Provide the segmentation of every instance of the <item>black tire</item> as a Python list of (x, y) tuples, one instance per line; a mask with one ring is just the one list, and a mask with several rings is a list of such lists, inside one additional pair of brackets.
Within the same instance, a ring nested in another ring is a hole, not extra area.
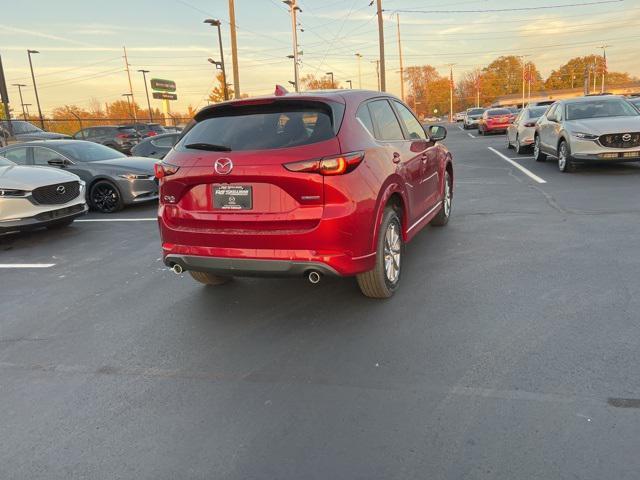
[(482, 129), (478, 128), (478, 135), (484, 135), (484, 133)]
[(232, 277), (225, 276), (221, 276), (206, 272), (189, 271), (189, 273), (193, 279), (203, 284), (213, 286), (225, 284), (231, 281)]
[(452, 193), (453, 189), (452, 180), (450, 175), (448, 171), (445, 171), (445, 187), (443, 199), (443, 203), (442, 207), (439, 212), (431, 221), (431, 225), (439, 227), (447, 225), (449, 221), (451, 213), (452, 205)]
[(521, 155), (527, 152), (525, 152), (525, 148), (520, 144), (519, 140), (519, 136), (517, 135), (516, 137), (515, 152), (520, 155)]
[(539, 136), (535, 136), (534, 143), (534, 157), (535, 161), (540, 162), (545, 162), (547, 158), (547, 155), (541, 151), (540, 145), (540, 141)]
[[(400, 218), (398, 214), (392, 207), (388, 206), (385, 210), (380, 227), (377, 244), (375, 268), (370, 271), (358, 274), (356, 278), (361, 291), (366, 297), (383, 299), (389, 298), (394, 294), (398, 287), (401, 275), (402, 255), (404, 248), (402, 241), (402, 230)], [(388, 278), (394, 276), (388, 274), (385, 265), (385, 256), (391, 267), (397, 272), (395, 278)], [(389, 242), (396, 239), (388, 230), (394, 230), (397, 237), (397, 244), (394, 240), (393, 251), (389, 247)]]
[(511, 143), (510, 141), (508, 132), (506, 132), (506, 137), (507, 149), (513, 149), (514, 147)]
[(120, 192), (114, 184), (105, 180), (100, 180), (91, 186), (88, 200), (92, 208), (103, 213), (114, 213), (122, 209), (124, 205)]
[(464, 130), (468, 130), (468, 129), (467, 125), (463, 123), (463, 128)]
[(558, 146), (558, 167), (561, 172), (566, 173), (575, 172), (575, 164), (572, 160), (570, 149), (568, 144), (565, 140), (561, 140)]
[(46, 228), (52, 230), (61, 229), (69, 226), (74, 222), (75, 218), (70, 218), (72, 219), (67, 219), (55, 222), (46, 226)]

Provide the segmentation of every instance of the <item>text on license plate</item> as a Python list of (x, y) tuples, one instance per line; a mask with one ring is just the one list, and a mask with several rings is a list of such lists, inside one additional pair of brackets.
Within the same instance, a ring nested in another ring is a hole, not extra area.
[(252, 209), (252, 186), (234, 185), (213, 185), (214, 197), (214, 209), (237, 210), (247, 210)]

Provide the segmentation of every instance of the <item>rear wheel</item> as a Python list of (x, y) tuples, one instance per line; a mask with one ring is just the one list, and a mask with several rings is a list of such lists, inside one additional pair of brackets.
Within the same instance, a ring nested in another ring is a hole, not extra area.
[(232, 277), (215, 275), (211, 273), (205, 272), (188, 271), (193, 279), (203, 284), (212, 286), (225, 284), (232, 280)]
[(448, 222), (450, 217), (452, 205), (452, 183), (450, 175), (448, 171), (445, 172), (445, 177), (444, 194), (442, 202), (442, 207), (437, 215), (431, 220), (431, 225), (436, 226), (445, 226)]
[(484, 133), (484, 131), (482, 129), (478, 128), (478, 135), (483, 135)]
[(401, 225), (400, 219), (397, 212), (392, 207), (387, 207), (384, 213), (377, 244), (376, 261), (374, 270), (357, 275), (357, 282), (363, 294), (368, 297), (375, 298), (390, 298), (398, 288), (401, 269), (401, 260), (403, 247)]
[(541, 151), (540, 141), (540, 137), (536, 136), (534, 140), (534, 157), (535, 161), (539, 162), (543, 162), (546, 161), (547, 155)]
[(506, 134), (506, 138), (507, 148), (509, 149), (513, 149), (514, 147), (511, 142), (510, 139), (509, 133), (507, 130)]
[(515, 150), (517, 154), (521, 154), (525, 153), (524, 151), (524, 147), (520, 144), (519, 137), (520, 136), (516, 136)]

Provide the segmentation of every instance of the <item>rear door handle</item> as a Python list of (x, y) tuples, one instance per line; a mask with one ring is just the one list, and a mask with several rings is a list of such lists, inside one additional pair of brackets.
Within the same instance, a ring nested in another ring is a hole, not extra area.
[(393, 155), (393, 163), (399, 163), (401, 161), (400, 154), (398, 152), (394, 152)]

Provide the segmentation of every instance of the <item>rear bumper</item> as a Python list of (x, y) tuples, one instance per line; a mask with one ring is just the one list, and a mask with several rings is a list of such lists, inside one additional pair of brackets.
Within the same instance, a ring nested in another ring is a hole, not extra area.
[(325, 275), (338, 276), (338, 272), (325, 263), (302, 261), (257, 259), (218, 257), (212, 257), (170, 254), (164, 258), (164, 262), (167, 266), (172, 267), (177, 264), (185, 270), (214, 273), (220, 275), (263, 277), (302, 276), (311, 271), (317, 271)]
[(509, 126), (509, 124), (498, 124), (496, 125), (484, 124), (482, 129), (488, 132), (506, 131)]

